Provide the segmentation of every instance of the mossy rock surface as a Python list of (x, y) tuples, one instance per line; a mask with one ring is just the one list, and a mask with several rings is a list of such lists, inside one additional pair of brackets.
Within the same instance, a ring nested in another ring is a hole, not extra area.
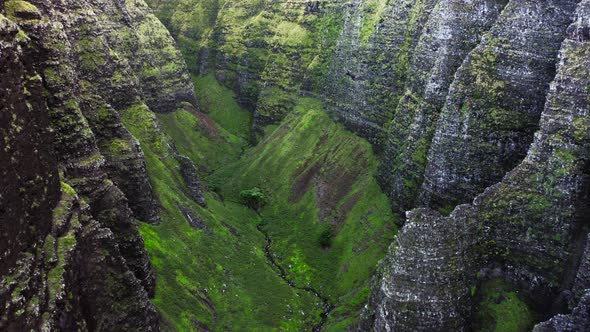
[(4, 3), (4, 8), (9, 18), (24, 19), (40, 19), (42, 15), (38, 8), (34, 5), (29, 2), (25, 1), (17, 0), (9, 0)]
[(474, 330), (485, 332), (522, 332), (531, 330), (535, 322), (535, 313), (523, 299), (522, 295), (513, 287), (501, 279), (493, 279), (484, 282), (474, 293), (477, 303), (475, 307), (474, 321), (473, 322)]

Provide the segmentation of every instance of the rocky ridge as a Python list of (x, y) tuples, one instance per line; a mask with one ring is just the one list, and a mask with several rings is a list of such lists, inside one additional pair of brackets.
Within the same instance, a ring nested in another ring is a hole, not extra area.
[(404, 328), (413, 324), (420, 330), (444, 330), (446, 326), (458, 330), (467, 330), (469, 318), (473, 316), (470, 289), (479, 287), (487, 278), (499, 277), (514, 285), (534, 308), (547, 316), (569, 309), (573, 310), (570, 316), (559, 315), (536, 327), (539, 331), (573, 331), (584, 330), (588, 323), (587, 307), (585, 293), (590, 285), (587, 281), (587, 253), (584, 249), (588, 224), (586, 216), (588, 188), (588, 109), (589, 103), (588, 82), (588, 1), (582, 1), (578, 6), (573, 24), (567, 28), (567, 38), (561, 46), (559, 65), (540, 122), (540, 128), (525, 159), (500, 182), (488, 188), (469, 205), (458, 206), (448, 218), (428, 210), (411, 211), (404, 230), (392, 247), (389, 256), (384, 262), (379, 291), (375, 296), (375, 330)]
[(448, 94), (446, 104), (440, 116), (428, 156), (428, 165), (425, 172), (425, 178), (420, 195), (420, 205), (436, 207), (466, 203), (487, 187), (500, 180), (504, 174), (517, 165), (527, 152), (538, 124), (545, 100), (545, 93), (555, 74), (556, 57), (576, 5), (576, 1), (546, 1), (542, 2), (510, 1), (506, 6), (492, 28), (483, 38), (482, 42), (471, 52), (457, 72)]
[[(406, 224), (381, 265), (363, 329), (469, 330), (477, 323), (482, 295), (491, 280), (500, 280), (545, 321), (535, 327), (540, 331), (580, 331), (588, 327), (588, 222), (587, 217), (589, 129), (588, 118), (590, 2), (584, 1), (399, 0), (395, 1), (361, 0), (344, 3), (317, 1), (270, 3), (230, 2), (222, 7), (217, 1), (177, 0), (164, 3), (149, 0), (180, 44), (193, 74), (210, 72), (236, 92), (240, 103), (253, 111), (256, 132), (288, 115), (299, 95), (322, 97), (331, 105), (332, 113), (351, 129), (371, 141), (382, 157), (380, 180), (398, 213), (408, 211)], [(0, 152), (3, 187), (10, 189), (0, 197), (2, 263), (0, 269), (1, 329), (112, 329), (118, 326), (141, 330), (157, 330), (158, 317), (148, 298), (154, 291), (154, 278), (136, 221), (159, 223), (157, 200), (152, 192), (141, 146), (120, 121), (129, 112), (166, 112), (196, 104), (187, 68), (171, 37), (142, 0), (8, 1), (0, 3), (0, 61), (4, 79), (0, 86), (1, 126), (5, 143)], [(204, 206), (203, 191), (193, 164), (168, 146), (165, 153), (175, 156), (193, 200)], [(155, 115), (150, 123), (159, 132)], [(184, 8), (188, 14), (173, 13)]]
[(444, 105), (450, 86), (454, 79), (456, 70), (460, 67), (467, 54), (479, 43), (483, 35), (492, 27), (506, 3), (495, 1), (464, 1), (438, 1), (424, 27), (409, 65), (408, 78), (403, 95), (400, 99), (388, 129), (380, 175), (385, 189), (389, 193), (394, 206), (402, 211), (418, 206), (417, 197), (423, 181), (423, 173), (427, 163), (427, 157), (440, 112)]
[(155, 279), (142, 239), (137, 230), (137, 221), (158, 222), (158, 209), (139, 144), (121, 123), (120, 114), (133, 105), (144, 103), (161, 112), (173, 111), (181, 101), (196, 104), (190, 77), (172, 38), (143, 1), (11, 1), (0, 3), (1, 19), (3, 87), (0, 92), (3, 117), (4, 159), (12, 162), (3, 166), (3, 188), (10, 188), (2, 198), (2, 242), (5, 246), (1, 267), (1, 305), (0, 330), (114, 330), (119, 329), (151, 331), (159, 329), (158, 316), (148, 298), (154, 294)]

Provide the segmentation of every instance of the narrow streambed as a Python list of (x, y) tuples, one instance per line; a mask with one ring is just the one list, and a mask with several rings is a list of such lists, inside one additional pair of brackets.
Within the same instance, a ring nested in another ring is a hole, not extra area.
[(278, 275), (291, 287), (295, 289), (304, 291), (308, 292), (312, 294), (322, 302), (323, 310), (321, 314), (321, 322), (313, 327), (312, 331), (317, 332), (321, 331), (327, 320), (329, 314), (334, 308), (334, 307), (325, 296), (321, 295), (317, 290), (312, 287), (301, 287), (296, 285), (293, 281), (288, 278), (285, 269), (281, 265), (277, 263), (272, 254), (271, 249), (272, 244), (272, 240), (261, 224), (256, 227), (265, 237), (266, 241), (265, 250), (265, 255), (270, 264), (278, 270)]

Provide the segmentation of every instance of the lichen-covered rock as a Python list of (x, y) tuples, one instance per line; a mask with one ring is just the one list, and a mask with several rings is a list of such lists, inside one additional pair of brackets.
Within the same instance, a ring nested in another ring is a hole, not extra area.
[(187, 220), (190, 226), (201, 230), (209, 230), (205, 222), (197, 215), (191, 210), (179, 204), (177, 204), (178, 209), (180, 210)]
[[(3, 7), (0, 14), (0, 108), (0, 133), (3, 139), (0, 151), (0, 184), (3, 188), (0, 198), (0, 330), (17, 330), (21, 327), (28, 330), (37, 326), (39, 318), (29, 314), (38, 310), (40, 306), (28, 306), (28, 302), (39, 301), (45, 286), (44, 281), (40, 276), (30, 273), (43, 266), (43, 258), (35, 255), (35, 248), (40, 246), (52, 230), (52, 211), (58, 202), (60, 193), (57, 161), (53, 155), (47, 109), (42, 97), (43, 89), (41, 78), (35, 71), (29, 60), (34, 51), (26, 34), (13, 22), (5, 16)], [(21, 13), (14, 8), (9, 8), (8, 12), (13, 17)]]
[[(116, 131), (103, 132), (113, 127), (103, 127), (96, 125), (92, 120), (97, 107), (106, 118), (106, 112), (115, 110), (105, 105), (103, 100), (88, 87), (88, 81), (81, 80), (79, 68), (84, 66), (85, 56), (75, 52), (78, 42), (76, 38), (80, 36), (77, 30), (64, 28), (77, 19), (82, 21), (84, 17), (73, 17), (60, 15), (60, 11), (67, 8), (46, 7), (46, 3), (37, 4), (47, 19), (39, 22), (19, 22), (24, 29), (38, 41), (36, 46), (43, 51), (45, 56), (37, 59), (35, 65), (42, 74), (48, 94), (47, 103), (51, 120), (51, 126), (55, 134), (55, 147), (64, 177), (80, 195), (87, 197), (92, 215), (105, 227), (111, 228), (123, 248), (122, 253), (127, 260), (127, 264), (142, 281), (149, 292), (153, 292), (154, 278), (142, 240), (131, 217), (126, 198), (120, 190), (108, 177), (105, 167), (105, 159), (101, 154), (97, 144), (97, 137), (104, 137)], [(148, 192), (142, 195), (152, 195)]]
[(144, 102), (161, 112), (173, 111), (180, 102), (195, 103), (193, 88), (186, 67), (169, 34), (142, 1), (89, 0), (85, 1), (22, 1), (8, 0), (0, 5), (0, 27), (0, 99), (3, 143), (0, 156), (4, 162), (1, 166), (3, 191), (0, 195), (0, 228), (2, 259), (0, 265), (0, 330), (158, 330), (158, 316), (148, 297), (154, 294), (155, 280), (148, 256), (138, 231), (136, 218), (151, 222), (158, 221), (158, 212), (139, 144), (122, 124), (119, 113), (133, 104)]
[(398, 101), (403, 91), (408, 72), (410, 59), (424, 25), (437, 1), (433, 0), (401, 0), (397, 1), (353, 1), (349, 7), (346, 21), (335, 50), (329, 72), (330, 82), (324, 89), (326, 95), (338, 115), (347, 126), (379, 147), (385, 138), (384, 127), (392, 118)]
[(470, 272), (473, 264), (471, 251), (479, 239), (469, 236), (475, 224), (463, 219), (450, 224), (439, 214), (428, 209), (409, 211), (407, 224), (391, 247), (385, 269), (381, 277), (383, 281), (376, 295), (377, 311), (375, 316), (374, 329), (378, 331), (461, 331), (467, 325), (470, 299)]
[(389, 127), (384, 153), (380, 176), (385, 188), (389, 192), (394, 209), (404, 211), (416, 206), (416, 198), (422, 183), (423, 174), (427, 161), (426, 157), (428, 153), (438, 117), (446, 99), (449, 87), (453, 80), (455, 73), (469, 52), (479, 43), (482, 36), (493, 24), (507, 2), (492, 0), (445, 0), (437, 3), (424, 27), (410, 62), (404, 94), (399, 103)]
[(131, 22), (127, 28), (131, 33), (127, 36), (119, 31), (120, 40), (115, 38), (111, 43), (113, 48), (118, 48), (119, 52), (127, 58), (139, 79), (144, 99), (147, 105), (156, 112), (168, 112), (176, 110), (181, 102), (189, 102), (196, 106), (196, 100), (191, 79), (184, 60), (169, 32), (154, 15), (143, 0), (128, 0), (123, 3), (130, 16), (122, 18), (124, 22)]
[(203, 207), (207, 207), (207, 203), (203, 195), (203, 186), (200, 179), (196, 169), (194, 165), (191, 160), (187, 157), (181, 155), (177, 155), (176, 158), (180, 165), (180, 170), (183, 177), (185, 183), (190, 193), (191, 198), (197, 203)]
[(26, 35), (19, 27), (0, 13), (0, 77), (0, 134), (3, 139), (0, 155), (0, 185), (3, 189), (0, 195), (0, 217), (2, 230), (0, 234), (0, 250), (1, 254), (0, 275), (4, 275), (9, 267), (13, 265), (22, 251), (32, 246), (37, 237), (46, 235), (51, 228), (45, 221), (51, 219), (51, 211), (59, 198), (57, 162), (50, 147), (51, 139), (47, 109), (42, 97), (43, 87), (41, 78), (34, 70), (28, 58), (33, 51)]
[[(74, 58), (73, 62), (80, 90), (79, 106), (94, 133), (101, 151), (107, 159), (106, 169), (114, 182), (124, 191), (130, 202), (130, 206), (137, 218), (149, 222), (158, 222), (157, 209), (143, 160), (143, 155), (136, 141), (122, 125), (118, 113), (144, 98), (156, 111), (165, 112), (175, 110), (180, 103), (189, 101), (195, 105), (195, 97), (185, 65), (168, 32), (141, 1), (127, 1), (123, 5), (108, 1), (96, 1), (75, 4), (85, 9), (71, 13), (68, 7), (47, 8), (48, 14), (65, 27), (64, 36), (59, 37), (58, 33), (50, 35), (44, 40), (56, 58), (64, 56), (60, 46), (65, 43), (71, 45), (68, 56)], [(57, 77), (64, 74), (56, 68)], [(75, 25), (68, 24), (75, 21)]]
[[(113, 234), (108, 228), (104, 228), (90, 217), (87, 205), (68, 184), (61, 183), (61, 200), (52, 211), (53, 217), (47, 222), (51, 227), (50, 232), (44, 237), (39, 238), (35, 246), (31, 247), (0, 280), (2, 286), (3, 312), (0, 322), (1, 330), (95, 330), (102, 329), (113, 330), (124, 327), (149, 331), (157, 331), (158, 319), (156, 313), (139, 281), (126, 265)], [(118, 306), (119, 310), (114, 310), (113, 306)]]
[[(590, 40), (587, 36), (590, 1), (582, 1), (578, 7), (575, 20), (564, 35), (568, 38), (562, 43), (557, 74), (551, 86), (540, 122), (540, 129), (525, 159), (500, 182), (488, 188), (469, 205), (458, 206), (449, 217), (432, 217), (434, 213), (421, 210), (411, 213), (409, 222), (397, 241), (403, 249), (403, 255), (394, 249), (385, 261), (381, 289), (375, 293), (375, 328), (379, 330), (403, 328), (407, 322), (415, 322), (427, 330), (445, 330), (431, 327), (451, 324), (455, 330), (468, 329), (470, 324), (464, 324), (474, 308), (464, 306), (467, 302), (463, 297), (471, 283), (490, 277), (489, 268), (494, 270), (493, 276), (502, 278), (519, 290), (533, 309), (545, 315), (556, 314), (565, 299), (563, 291), (584, 293), (585, 264), (584, 245), (587, 234), (585, 216), (590, 185), (588, 181), (590, 158), (590, 132), (589, 128), (590, 92), (587, 88), (590, 84)], [(586, 296), (582, 298), (569, 320), (586, 323)], [(456, 292), (444, 309), (438, 307), (442, 283), (446, 292)], [(435, 314), (459, 306), (459, 318), (453, 314), (440, 317)], [(446, 268), (456, 254), (463, 262), (455, 269)], [(551, 324), (563, 324), (564, 317), (558, 316)], [(417, 257), (434, 257), (418, 262)], [(415, 308), (400, 313), (400, 308)], [(419, 283), (399, 282), (417, 280), (421, 278)], [(577, 305), (575, 298), (570, 306)], [(420, 239), (427, 236), (428, 241)]]
[(545, 94), (554, 75), (556, 57), (576, 5), (576, 1), (513, 1), (508, 3), (492, 29), (484, 37), (480, 45), (472, 51), (459, 70), (449, 92), (446, 104), (440, 116), (429, 154), (425, 177), (420, 196), (420, 203), (427, 206), (444, 207), (468, 202), (484, 189), (498, 181), (524, 158), (533, 139), (545, 101)]

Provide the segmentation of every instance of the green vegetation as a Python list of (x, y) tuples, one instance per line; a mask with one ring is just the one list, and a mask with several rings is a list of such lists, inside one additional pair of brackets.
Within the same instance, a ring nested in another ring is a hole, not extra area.
[(193, 79), (195, 86), (195, 91), (197, 95), (201, 109), (204, 112), (213, 120), (230, 133), (243, 139), (250, 140), (250, 132), (252, 124), (252, 117), (251, 113), (241, 108), (233, 97), (233, 94), (226, 88), (219, 84), (213, 75), (210, 74), (205, 76), (195, 76)]
[(363, 9), (363, 20), (362, 25), (360, 31), (360, 40), (366, 45), (373, 34), (374, 34), (377, 24), (380, 23), (382, 13), (386, 6), (389, 2), (389, 0), (368, 0)]
[[(316, 3), (296, 2), (271, 2), (263, 3), (257, 0), (248, 0), (236, 2), (221, 2), (217, 0), (175, 0), (165, 1), (147, 0), (148, 4), (155, 9), (155, 13), (169, 29), (179, 45), (193, 75), (215, 72), (202, 78), (209, 83), (216, 84), (214, 76), (221, 80), (223, 84), (237, 92), (241, 105), (245, 105), (250, 109), (260, 109), (266, 120), (280, 120), (291, 107), (302, 84), (307, 84), (317, 92), (324, 89), (326, 75), (343, 21), (343, 7), (339, 4), (323, 0)], [(223, 125), (214, 114), (210, 114), (211, 118)], [(284, 102), (276, 103), (278, 94)], [(236, 124), (246, 123), (235, 119)], [(215, 112), (224, 112), (222, 108)]]
[(247, 142), (241, 138), (233, 135), (228, 132), (209, 118), (206, 114), (198, 112), (195, 113), (182, 109), (175, 112), (157, 115), (159, 121), (164, 131), (173, 139), (180, 154), (187, 156), (196, 164), (206, 169), (206, 173), (216, 169), (225, 164), (239, 157), (243, 148), (247, 147)]
[(129, 152), (132, 148), (133, 147), (132, 143), (128, 140), (122, 139), (114, 139), (109, 142), (109, 144), (104, 147), (104, 151), (114, 155), (119, 156)]
[(308, 38), (309, 33), (304, 27), (299, 24), (292, 22), (287, 21), (283, 21), (275, 26), (275, 42), (284, 45), (295, 46), (305, 44), (311, 42)]
[(189, 70), (194, 73), (198, 72), (200, 49), (206, 42), (207, 38), (211, 32), (211, 27), (214, 25), (217, 14), (223, 3), (217, 0), (170, 0), (166, 1), (152, 0), (146, 0), (149, 6), (155, 9), (159, 19), (165, 24), (175, 38), (187, 63)]
[[(213, 327), (217, 330), (241, 330), (262, 328), (285, 328), (292, 324), (300, 326), (317, 316), (313, 308), (317, 307), (314, 298), (305, 294), (300, 297), (285, 283), (267, 263), (264, 254), (264, 237), (255, 228), (260, 219), (253, 211), (239, 204), (229, 202), (223, 203), (207, 195), (209, 209), (205, 210), (189, 198), (178, 170), (177, 163), (168, 147), (172, 140), (157, 129), (155, 115), (144, 105), (139, 104), (123, 113), (124, 124), (141, 143), (146, 159), (151, 180), (163, 208), (162, 214), (163, 222), (159, 226), (143, 224), (140, 229), (158, 277), (155, 303), (167, 321), (181, 331), (197, 330), (201, 324)], [(201, 230), (191, 228), (179, 205), (191, 210), (204, 220), (209, 229)]]
[(105, 51), (105, 46), (102, 42), (102, 39), (99, 37), (88, 37), (80, 40), (78, 45), (80, 52), (79, 56), (81, 63), (81, 69), (85, 71), (95, 71), (106, 64), (107, 62)]
[(32, 15), (36, 17), (40, 17), (41, 13), (36, 6), (26, 1), (12, 0), (7, 0), (4, 5), (6, 13), (9, 18), (20, 17), (24, 15), (27, 17)]
[(61, 182), (61, 197), (60, 201), (53, 211), (53, 229), (63, 229), (67, 221), (71, 222), (69, 230), (63, 235), (57, 238), (52, 235), (48, 235), (45, 240), (44, 251), (46, 258), (47, 265), (51, 267), (47, 273), (49, 298), (51, 302), (55, 301), (56, 295), (63, 291), (64, 273), (68, 253), (76, 244), (75, 230), (80, 225), (76, 215), (74, 215), (68, 220), (68, 214), (72, 213), (72, 209), (76, 193), (74, 189), (64, 182)]
[(244, 202), (245, 205), (257, 211), (264, 206), (267, 202), (267, 198), (264, 194), (259, 188), (255, 187), (255, 188), (247, 190), (240, 191), (240, 196)]
[[(203, 104), (208, 114), (182, 109), (170, 114), (155, 115), (141, 103), (122, 113), (124, 124), (141, 143), (154, 189), (161, 203), (163, 222), (159, 225), (141, 225), (141, 231), (158, 277), (155, 303), (167, 323), (181, 331), (199, 330), (205, 326), (214, 330), (295, 330), (310, 329), (321, 322), (322, 302), (303, 288), (311, 286), (336, 306), (325, 327), (338, 329), (354, 322), (369, 296), (369, 279), (395, 234), (394, 219), (387, 199), (372, 176), (378, 164), (369, 144), (332, 121), (317, 100), (300, 98), (292, 113), (279, 125), (265, 128), (267, 134), (257, 146), (248, 148), (244, 137), (249, 136), (249, 131), (230, 118), (240, 110), (228, 111), (230, 91), (216, 84), (203, 84), (208, 78), (196, 78), (201, 101), (209, 95), (208, 87), (221, 98), (210, 98)], [(217, 193), (206, 193), (207, 210), (194, 203), (188, 194), (171, 150), (173, 144), (181, 154), (189, 156), (202, 172), (203, 180)], [(259, 227), (272, 239), (269, 251), (297, 287), (292, 287), (280, 277), (278, 269), (269, 263), (265, 250), (267, 242)], [(207, 229), (197, 229), (190, 226), (184, 212), (188, 209), (204, 221)], [(257, 213), (241, 203), (245, 197), (268, 202)]]
[(330, 317), (330, 323), (345, 319), (363, 306), (356, 306), (355, 294), (367, 284), (379, 258), (383, 256), (395, 233), (394, 218), (390, 210), (388, 200), (380, 190), (373, 176), (376, 171), (377, 163), (369, 144), (331, 120), (319, 101), (309, 98), (300, 99), (294, 109), (279, 126), (266, 128), (267, 134), (259, 144), (246, 152), (240, 160), (217, 171), (208, 180), (222, 184), (222, 193), (228, 200), (238, 200), (241, 188), (258, 187), (270, 195), (269, 205), (260, 210), (265, 229), (273, 240), (273, 250), (279, 264), (289, 268), (289, 278), (302, 287), (310, 286), (318, 290), (338, 307)]
[(475, 310), (474, 323), (475, 330), (482, 331), (509, 332), (530, 331), (534, 323), (533, 313), (519, 295), (513, 289), (510, 285), (501, 279), (493, 279), (485, 282), (474, 292), (478, 303)]

